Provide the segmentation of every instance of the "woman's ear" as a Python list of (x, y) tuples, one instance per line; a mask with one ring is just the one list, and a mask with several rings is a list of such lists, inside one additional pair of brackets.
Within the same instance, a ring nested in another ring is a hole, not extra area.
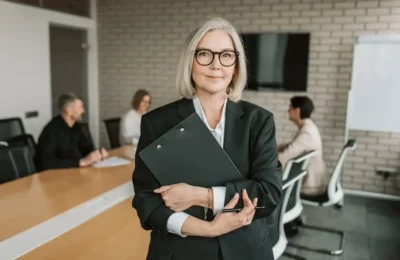
[(295, 108), (296, 114), (297, 117), (300, 118), (301, 118), (301, 112), (300, 108)]

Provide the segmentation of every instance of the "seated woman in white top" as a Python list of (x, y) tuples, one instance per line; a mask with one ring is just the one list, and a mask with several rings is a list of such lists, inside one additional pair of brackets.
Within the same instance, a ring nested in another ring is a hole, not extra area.
[(127, 145), (136, 143), (140, 136), (140, 130), (141, 118), (144, 113), (148, 112), (151, 102), (151, 97), (148, 91), (141, 89), (134, 94), (132, 101), (132, 109), (127, 112), (121, 119), (120, 126), (120, 145)]
[(310, 117), (314, 109), (313, 103), (307, 96), (296, 96), (291, 99), (291, 103), (288, 112), (289, 116), (289, 120), (296, 124), (298, 128), (298, 130), (293, 140), (287, 144), (282, 144), (278, 146), (278, 156), (279, 160), (283, 166), (287, 163), (287, 161), (311, 150), (317, 150), (318, 152), (314, 157), (310, 158), (307, 168), (307, 175), (303, 178), (302, 189), (302, 193), (309, 195), (316, 195), (325, 192), (329, 176), (326, 171), (325, 164), (323, 159), (321, 135), (317, 127)]

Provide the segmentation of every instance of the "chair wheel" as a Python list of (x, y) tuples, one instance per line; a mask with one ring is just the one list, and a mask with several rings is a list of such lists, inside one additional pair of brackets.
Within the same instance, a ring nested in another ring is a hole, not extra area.
[(334, 205), (335, 209), (339, 209), (338, 210), (342, 209), (342, 205), (339, 203), (338, 203)]
[(302, 215), (300, 216), (295, 219), (295, 224), (300, 226), (305, 224), (306, 222), (306, 216)]

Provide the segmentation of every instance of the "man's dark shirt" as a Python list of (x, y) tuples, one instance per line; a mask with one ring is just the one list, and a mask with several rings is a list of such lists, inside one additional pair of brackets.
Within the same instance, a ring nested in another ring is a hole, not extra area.
[(93, 143), (91, 139), (90, 134), (86, 132), (83, 125), (79, 123), (76, 123), (70, 128), (61, 116), (56, 116), (45, 126), (38, 140), (36, 151), (35, 163), (38, 171), (41, 171), (49, 169), (66, 168), (79, 167), (79, 161), (94, 150)]

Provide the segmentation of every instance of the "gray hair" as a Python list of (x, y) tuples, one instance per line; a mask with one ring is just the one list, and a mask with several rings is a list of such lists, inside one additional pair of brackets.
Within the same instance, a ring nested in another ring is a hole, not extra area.
[(189, 34), (180, 58), (176, 79), (176, 86), (181, 96), (188, 98), (193, 98), (195, 95), (195, 87), (192, 80), (192, 66), (195, 50), (199, 42), (206, 33), (211, 31), (220, 30), (229, 34), (234, 44), (235, 51), (239, 52), (238, 60), (235, 65), (236, 69), (235, 73), (229, 86), (227, 91), (229, 100), (236, 101), (241, 99), (243, 90), (247, 82), (247, 78), (246, 59), (244, 50), (242, 40), (238, 33), (232, 24), (225, 19), (217, 17), (207, 21)]
[(63, 112), (69, 104), (80, 99), (73, 93), (65, 93), (60, 96), (58, 102), (58, 107), (60, 112)]

